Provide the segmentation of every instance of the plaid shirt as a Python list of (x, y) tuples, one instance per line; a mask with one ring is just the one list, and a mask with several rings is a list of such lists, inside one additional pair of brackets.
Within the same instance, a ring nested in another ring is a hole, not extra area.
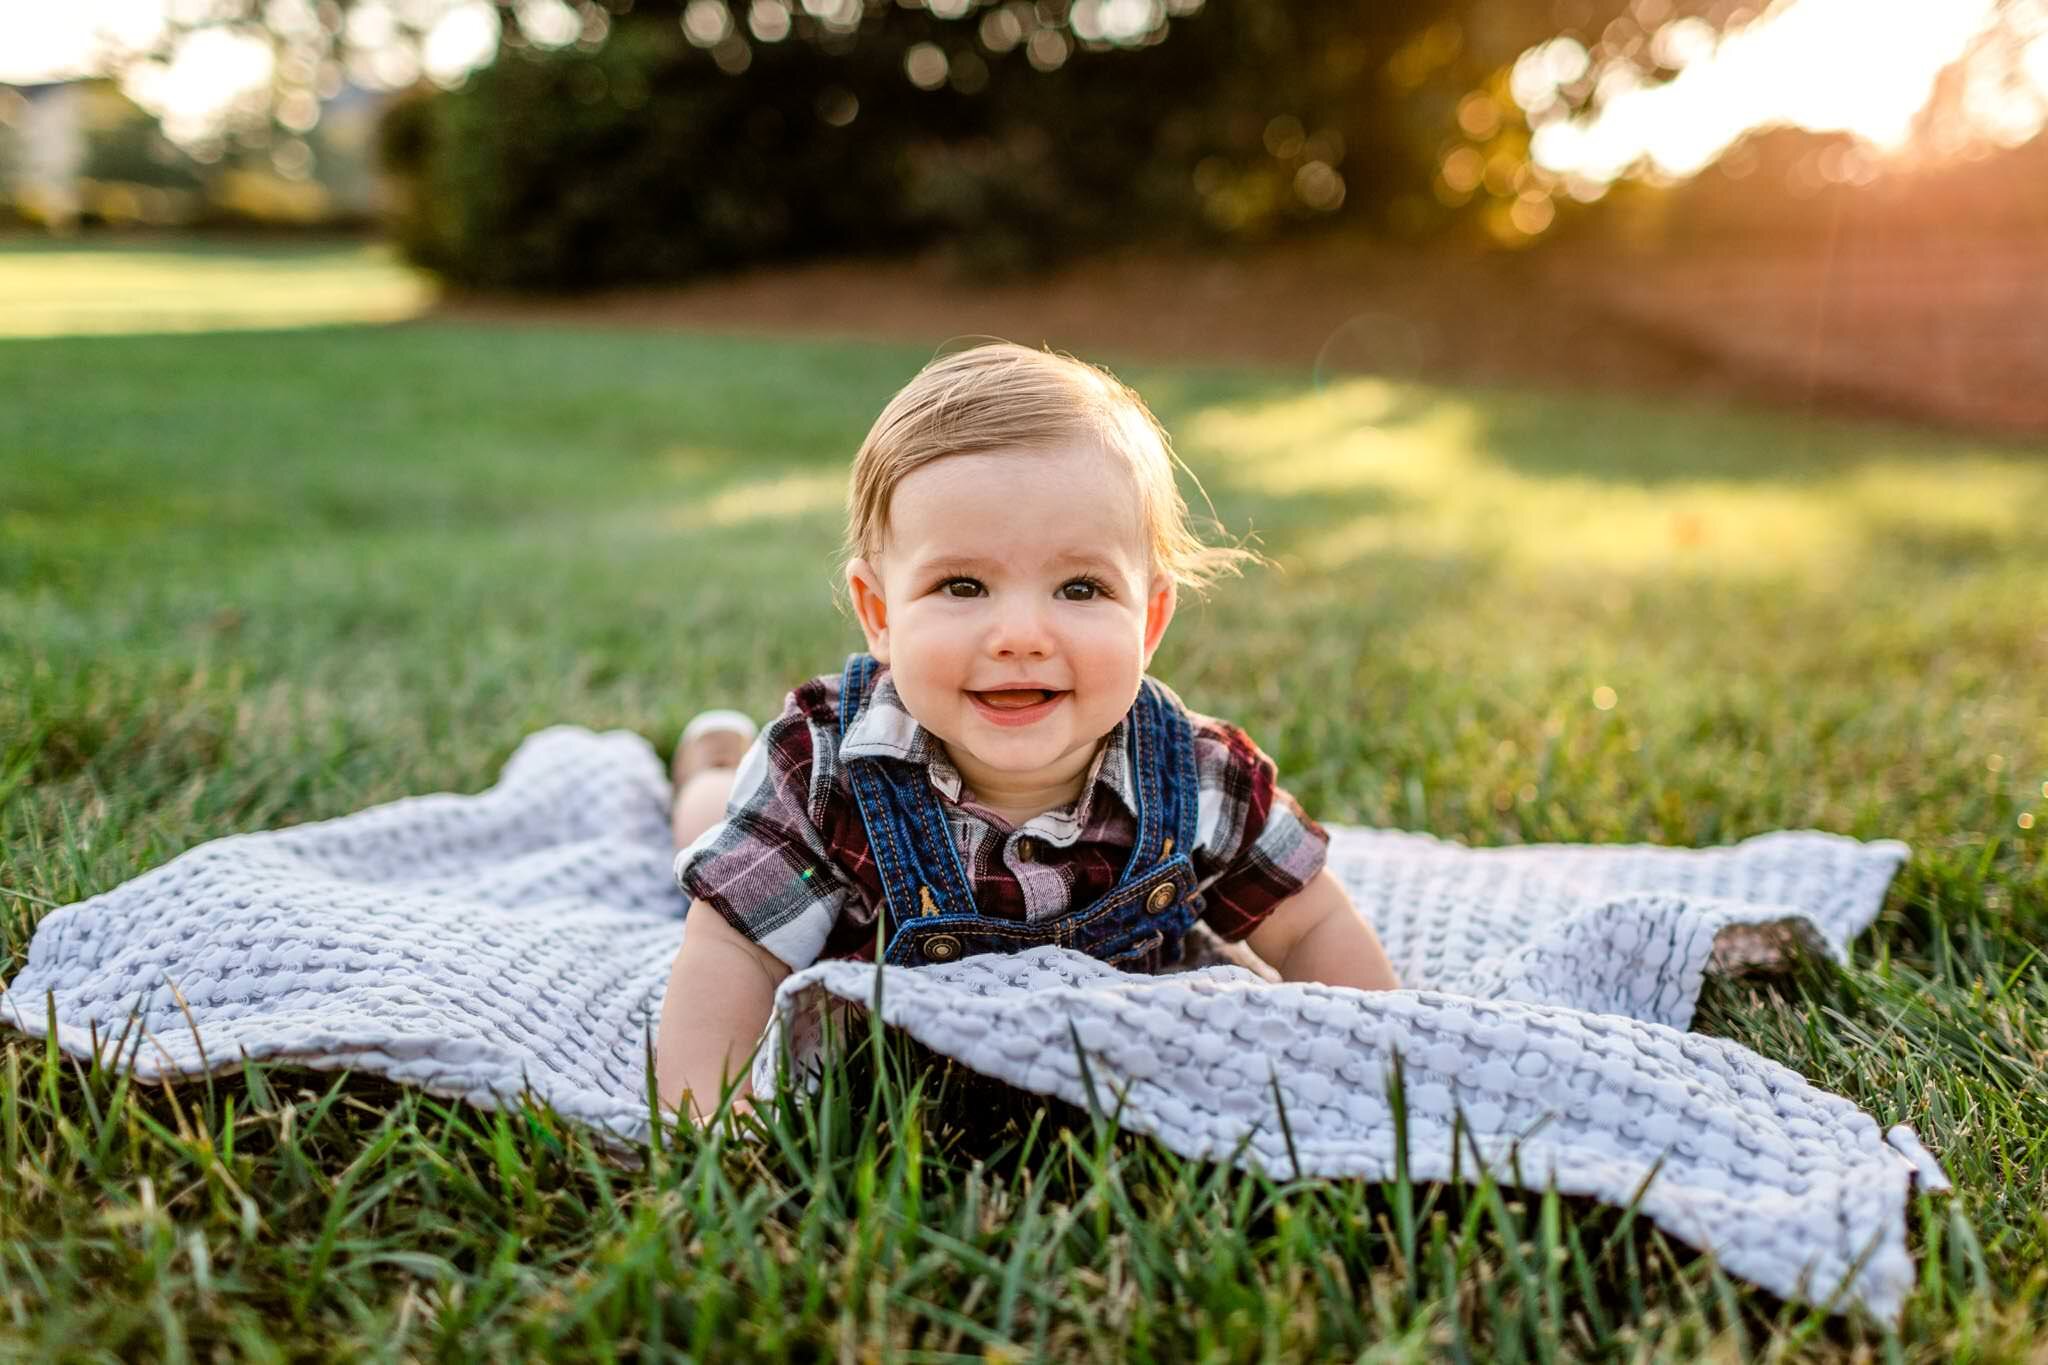
[[(1135, 791), (1123, 720), (1106, 735), (1076, 801), (1015, 826), (972, 800), (941, 742), (908, 714), (885, 668), (842, 744), (838, 736), (839, 674), (818, 677), (797, 688), (739, 765), (725, 818), (676, 855), (675, 872), (682, 890), (717, 909), (739, 931), (796, 970), (822, 958), (873, 959), (884, 892), (843, 760), (867, 755), (922, 763), (948, 820), (980, 914), (1038, 924), (1093, 902), (1116, 885), (1136, 838)], [(1243, 939), (1282, 901), (1302, 888), (1324, 865), (1328, 836), (1275, 781), (1275, 764), (1235, 725), (1191, 713), (1199, 792), (1198, 835), (1192, 858), (1206, 923), (1226, 940)]]

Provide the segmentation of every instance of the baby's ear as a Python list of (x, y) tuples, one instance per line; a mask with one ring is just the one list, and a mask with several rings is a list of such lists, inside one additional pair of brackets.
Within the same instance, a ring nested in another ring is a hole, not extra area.
[(1148, 667), (1174, 613), (1177, 605), (1177, 585), (1171, 577), (1163, 573), (1155, 576), (1147, 590), (1144, 644), (1144, 663)]
[(883, 595), (879, 573), (866, 557), (852, 559), (846, 569), (847, 584), (855, 613), (865, 636), (869, 652), (881, 663), (889, 663), (887, 605)]

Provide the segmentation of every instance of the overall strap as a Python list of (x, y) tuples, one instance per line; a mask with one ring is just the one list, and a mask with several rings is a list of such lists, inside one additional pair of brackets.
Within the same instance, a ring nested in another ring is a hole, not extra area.
[(1121, 879), (1127, 882), (1178, 854), (1191, 857), (1198, 828), (1199, 796), (1192, 727), (1187, 715), (1161, 685), (1149, 677), (1142, 680), (1139, 694), (1128, 716), (1131, 769), (1137, 796), (1138, 835)]
[(1172, 694), (1152, 679), (1144, 679), (1127, 719), (1137, 828), (1132, 854), (1116, 886), (1086, 906), (1078, 907), (1059, 923), (1060, 943), (1127, 970), (1150, 971), (1181, 958), (1187, 934), (1202, 908), (1192, 856), (1198, 826), (1199, 800), (1192, 722)]
[(857, 653), (849, 656), (841, 680), (838, 711), (838, 739), (843, 742), (864, 704), (871, 680), (880, 669), (879, 663), (869, 654)]
[[(887, 933), (893, 936), (904, 924), (925, 916), (974, 913), (972, 893), (943, 811), (921, 766), (862, 756), (843, 760), (884, 890)], [(839, 710), (839, 738), (843, 742), (865, 704), (881, 666), (870, 654), (851, 655), (842, 676)]]

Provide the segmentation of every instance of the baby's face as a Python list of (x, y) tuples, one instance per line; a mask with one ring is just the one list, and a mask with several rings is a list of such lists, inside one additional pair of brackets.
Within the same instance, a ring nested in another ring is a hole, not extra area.
[(889, 507), (889, 534), (876, 563), (858, 559), (849, 568), (850, 587), (872, 652), (891, 667), (896, 688), (914, 717), (944, 742), (971, 786), (992, 776), (1011, 788), (1071, 780), (1090, 760), (1099, 741), (1128, 711), (1175, 604), (1172, 582), (1153, 570), (1138, 491), (1122, 463), (1090, 446), (952, 456), (918, 468), (898, 484)]

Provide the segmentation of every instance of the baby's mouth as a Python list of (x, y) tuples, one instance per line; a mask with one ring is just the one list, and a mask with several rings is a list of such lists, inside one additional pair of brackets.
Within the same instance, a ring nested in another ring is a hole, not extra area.
[(1021, 710), (1052, 700), (1061, 693), (1047, 689), (1011, 689), (1009, 690), (980, 691), (970, 694), (992, 708), (1002, 710)]

